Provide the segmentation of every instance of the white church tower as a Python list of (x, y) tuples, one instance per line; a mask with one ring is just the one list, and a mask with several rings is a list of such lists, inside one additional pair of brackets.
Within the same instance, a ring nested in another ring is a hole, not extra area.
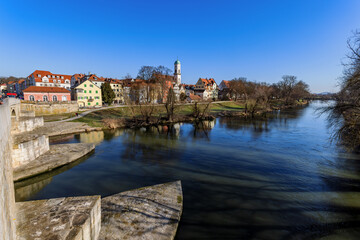
[(179, 60), (176, 60), (174, 64), (174, 77), (175, 83), (176, 85), (180, 85), (181, 83), (181, 65)]

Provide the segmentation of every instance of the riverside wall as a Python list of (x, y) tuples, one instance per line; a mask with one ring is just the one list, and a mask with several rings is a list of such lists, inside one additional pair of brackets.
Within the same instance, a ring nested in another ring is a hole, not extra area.
[(77, 112), (79, 109), (77, 102), (73, 101), (69, 102), (40, 102), (22, 101), (21, 104), (21, 111), (34, 111), (36, 116), (49, 115), (55, 114), (68, 113)]
[(16, 116), (11, 117), (10, 109), (11, 99), (5, 99), (3, 104), (0, 107), (0, 239), (11, 240), (16, 238), (15, 231), (15, 199), (14, 194), (13, 175), (11, 153), (11, 149), (12, 147), (10, 131), (11, 129), (11, 118), (16, 118)]
[(13, 164), (13, 168), (16, 168), (26, 164), (34, 160), (45, 153), (50, 150), (49, 143), (49, 139), (46, 135), (41, 135), (32, 140), (31, 140), (21, 143), (14, 145), (12, 151)]

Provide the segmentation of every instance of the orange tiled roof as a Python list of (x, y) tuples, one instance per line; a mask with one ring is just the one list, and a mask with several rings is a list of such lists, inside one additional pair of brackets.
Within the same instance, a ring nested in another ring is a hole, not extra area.
[(38, 92), (55, 93), (71, 93), (67, 89), (59, 87), (45, 87), (35, 86), (31, 86), (22, 91), (25, 92)]
[(209, 85), (209, 84), (213, 85), (215, 83), (216, 84), (215, 80), (212, 78), (206, 79), (208, 78), (200, 78), (200, 79), (203, 83), (205, 85)]
[(191, 100), (201, 100), (201, 97), (197, 95), (193, 94), (190, 94), (189, 97)]
[[(104, 81), (106, 80), (102, 77), (98, 77), (98, 76), (94, 74), (89, 74), (91, 75), (86, 75), (82, 78), (86, 78), (86, 80), (89, 80), (94, 82), (95, 81), (105, 82)], [(85, 82), (85, 79), (84, 80)]]
[[(36, 69), (33, 73), (28, 76), (29, 79), (32, 75), (34, 78), (36, 83), (37, 82), (42, 82), (42, 79), (45, 75), (48, 79), (49, 77), (49, 82), (53, 82), (53, 80), (57, 80), (57, 83), (60, 79), (60, 83), (65, 83), (65, 80), (71, 80), (71, 75), (58, 74), (54, 74), (49, 71), (37, 70)], [(39, 74), (40, 76), (40, 77), (38, 76)], [(63, 77), (63, 79), (60, 78)]]
[(230, 86), (230, 81), (225, 80), (221, 81), (224, 82), (225, 85), (228, 89)]

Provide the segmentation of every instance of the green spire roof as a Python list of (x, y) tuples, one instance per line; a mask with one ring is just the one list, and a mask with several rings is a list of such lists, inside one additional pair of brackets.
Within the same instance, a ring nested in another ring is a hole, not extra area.
[(178, 60), (176, 60), (174, 64), (174, 65), (179, 64), (180, 64), (180, 61)]

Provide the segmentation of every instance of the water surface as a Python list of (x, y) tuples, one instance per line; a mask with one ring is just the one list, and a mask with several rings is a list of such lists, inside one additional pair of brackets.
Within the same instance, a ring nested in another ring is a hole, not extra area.
[(87, 133), (52, 139), (52, 143), (89, 142), (97, 143), (95, 153), (73, 164), (17, 185), (16, 196), (18, 200), (26, 200), (99, 194), (105, 196), (140, 187), (182, 179), (184, 198), (184, 208), (176, 239), (360, 239), (360, 174), (359, 157), (343, 151), (341, 147), (329, 142), (330, 133), (327, 128), (325, 116), (317, 117), (314, 113), (315, 108), (325, 103), (315, 102), (308, 107), (275, 112), (266, 120), (249, 121), (235, 118), (219, 118), (212, 122), (205, 122), (198, 125), (186, 124), (134, 130), (133, 129)]

